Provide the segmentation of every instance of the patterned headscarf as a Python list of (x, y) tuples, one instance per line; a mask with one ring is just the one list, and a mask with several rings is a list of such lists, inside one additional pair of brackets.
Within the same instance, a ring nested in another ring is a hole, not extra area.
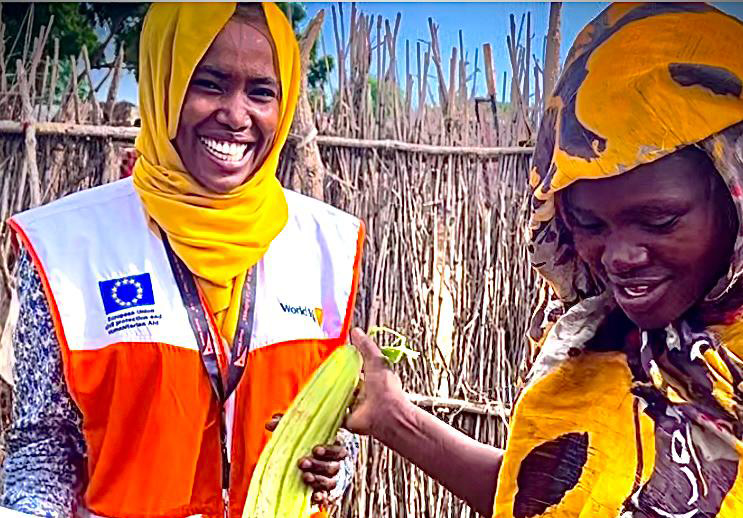
[[(531, 255), (533, 265), (549, 282), (561, 300), (569, 305), (600, 292), (600, 287), (574, 252), (564, 224), (555, 213), (555, 193), (581, 179), (598, 179), (618, 175), (672, 153), (682, 147), (697, 144), (707, 151), (735, 197), (739, 217), (743, 222), (743, 204), (737, 201), (743, 179), (742, 133), (743, 109), (743, 57), (741, 53), (743, 26), (740, 21), (704, 4), (614, 4), (581, 32), (567, 58), (562, 75), (548, 104), (539, 133), (530, 180), (533, 191), (531, 226)], [(743, 271), (743, 239), (738, 238), (729, 275), (712, 295), (719, 296)]]
[[(571, 359), (581, 356), (601, 325), (617, 309), (616, 302), (574, 250), (572, 234), (556, 209), (556, 194), (578, 180), (593, 180), (619, 175), (692, 145), (707, 152), (731, 193), (739, 221), (743, 223), (743, 23), (708, 5), (671, 3), (611, 5), (581, 32), (568, 55), (561, 78), (548, 102), (538, 137), (530, 179), (532, 202), (530, 255), (533, 266), (546, 280), (555, 298), (544, 297), (531, 328), (532, 338), (538, 343), (539, 353), (522, 396), (520, 415), (534, 415), (534, 395), (552, 382), (558, 387), (570, 385), (564, 376)], [(656, 425), (656, 437), (673, 437), (681, 430), (704, 430), (696, 441), (714, 459), (737, 459), (743, 448), (743, 236), (739, 230), (728, 270), (700, 305), (728, 308), (720, 321), (700, 326), (680, 319), (661, 331), (636, 331), (636, 344), (624, 349), (626, 363), (631, 373), (631, 391)], [(623, 508), (629, 513), (642, 507), (637, 498), (651, 498), (641, 486)], [(735, 470), (707, 476), (720, 487), (736, 479)], [(577, 411), (569, 417), (578, 430), (593, 418)], [(655, 467), (662, 477), (672, 477), (662, 468), (663, 456)], [(499, 486), (500, 503), (513, 501)], [(562, 409), (569, 406), (560, 394), (553, 394)], [(611, 455), (608, 451), (595, 450), (586, 455)], [(615, 422), (619, 430), (632, 424)], [(600, 394), (599, 377), (593, 384)], [(516, 420), (516, 428), (528, 429)]]

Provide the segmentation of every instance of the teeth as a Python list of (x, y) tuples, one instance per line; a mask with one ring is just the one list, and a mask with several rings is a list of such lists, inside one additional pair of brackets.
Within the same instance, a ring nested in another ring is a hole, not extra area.
[(211, 153), (218, 158), (227, 161), (238, 161), (242, 159), (249, 145), (225, 141), (219, 141), (202, 137), (200, 140)]
[(644, 295), (648, 293), (651, 287), (647, 285), (638, 285), (631, 287), (623, 287), (622, 289), (625, 293), (631, 297), (639, 297)]

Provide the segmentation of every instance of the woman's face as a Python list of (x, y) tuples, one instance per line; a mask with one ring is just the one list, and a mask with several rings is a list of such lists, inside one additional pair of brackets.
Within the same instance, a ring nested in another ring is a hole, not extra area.
[(247, 23), (231, 19), (219, 33), (194, 72), (187, 89), (181, 112), (177, 134), (174, 143), (185, 168), (201, 185), (215, 192), (226, 193), (248, 181), (263, 162), (271, 149), (279, 119), (280, 86), (275, 68), (272, 44), (267, 37), (267, 29), (262, 31)]
[(662, 328), (679, 317), (703, 298), (728, 268), (737, 231), (737, 221), (729, 192), (709, 159), (700, 150), (683, 150), (619, 176), (598, 180), (582, 180), (571, 186), (559, 200), (562, 215), (572, 232), (577, 252), (597, 276), (603, 279), (621, 308), (634, 323), (644, 329)]

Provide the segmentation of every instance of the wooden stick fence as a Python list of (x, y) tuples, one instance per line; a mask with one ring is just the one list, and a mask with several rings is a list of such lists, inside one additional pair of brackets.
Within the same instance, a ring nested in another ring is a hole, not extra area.
[[(507, 435), (508, 417), (529, 361), (524, 335), (539, 283), (527, 259), (528, 175), (534, 131), (545, 92), (543, 67), (530, 50), (534, 40), (529, 16), (524, 19), (525, 36), (513, 19), (508, 44), (512, 80), (509, 106), (498, 105), (496, 85), (503, 68), (496, 68), (491, 45), (469, 54), (462, 39), (449, 53), (440, 48), (437, 24), (429, 20), (430, 42), (404, 43), (405, 52), (398, 54), (401, 17), (389, 20), (363, 13), (355, 4), (331, 7), (337, 68), (337, 90), (331, 98), (320, 96), (311, 99), (313, 121), (304, 120), (286, 146), (278, 175), (284, 185), (317, 196), (296, 160), (298, 149), (314, 145), (322, 161), (321, 198), (365, 220), (367, 239), (355, 321), (361, 327), (382, 324), (405, 334), (421, 355), (419, 361), (403, 363), (399, 370), (412, 401), (483, 442), (502, 446)], [(101, 125), (111, 120), (120, 69), (115, 70), (106, 103), (81, 98), (75, 72), (66, 85), (59, 85), (60, 56), (56, 40), (50, 56), (44, 57), (44, 42), (50, 33), (46, 26), (32, 44), (12, 75), (0, 69), (0, 220), (36, 204), (117, 179), (122, 149), (131, 148), (139, 128)], [(355, 486), (337, 516), (365, 518), (474, 516), (474, 512), (414, 467), (376, 443), (364, 439)], [(7, 226), (1, 223), (0, 234), (0, 316), (5, 315), (14, 281), (14, 255)], [(85, 51), (71, 63), (85, 85), (93, 86)], [(488, 95), (477, 99), (474, 78), (485, 80)], [(7, 405), (7, 391), (0, 394), (0, 403)], [(0, 45), (0, 65), (4, 67), (3, 49)]]
[[(500, 147), (460, 146), (442, 146), (411, 143), (394, 140), (377, 140), (361, 139), (323, 135), (316, 135), (312, 137), (319, 145), (363, 149), (395, 150), (434, 155), (470, 155), (485, 158), (509, 155), (531, 155), (534, 147)], [(0, 121), (0, 134), (23, 134), (29, 126), (33, 127), (37, 135), (52, 135), (78, 137), (92, 137), (133, 142), (139, 132), (139, 128), (103, 126), (49, 122), (33, 123), (24, 123), (13, 121)], [(298, 135), (290, 134), (289, 138), (296, 143), (303, 141), (304, 137)]]

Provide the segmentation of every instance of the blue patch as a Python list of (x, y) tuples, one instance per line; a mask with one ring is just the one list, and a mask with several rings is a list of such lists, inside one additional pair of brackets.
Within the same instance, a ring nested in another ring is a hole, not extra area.
[(99, 282), (99, 287), (105, 312), (107, 315), (114, 312), (142, 306), (154, 305), (154, 298), (151, 280), (149, 273), (136, 275), (109, 280)]

